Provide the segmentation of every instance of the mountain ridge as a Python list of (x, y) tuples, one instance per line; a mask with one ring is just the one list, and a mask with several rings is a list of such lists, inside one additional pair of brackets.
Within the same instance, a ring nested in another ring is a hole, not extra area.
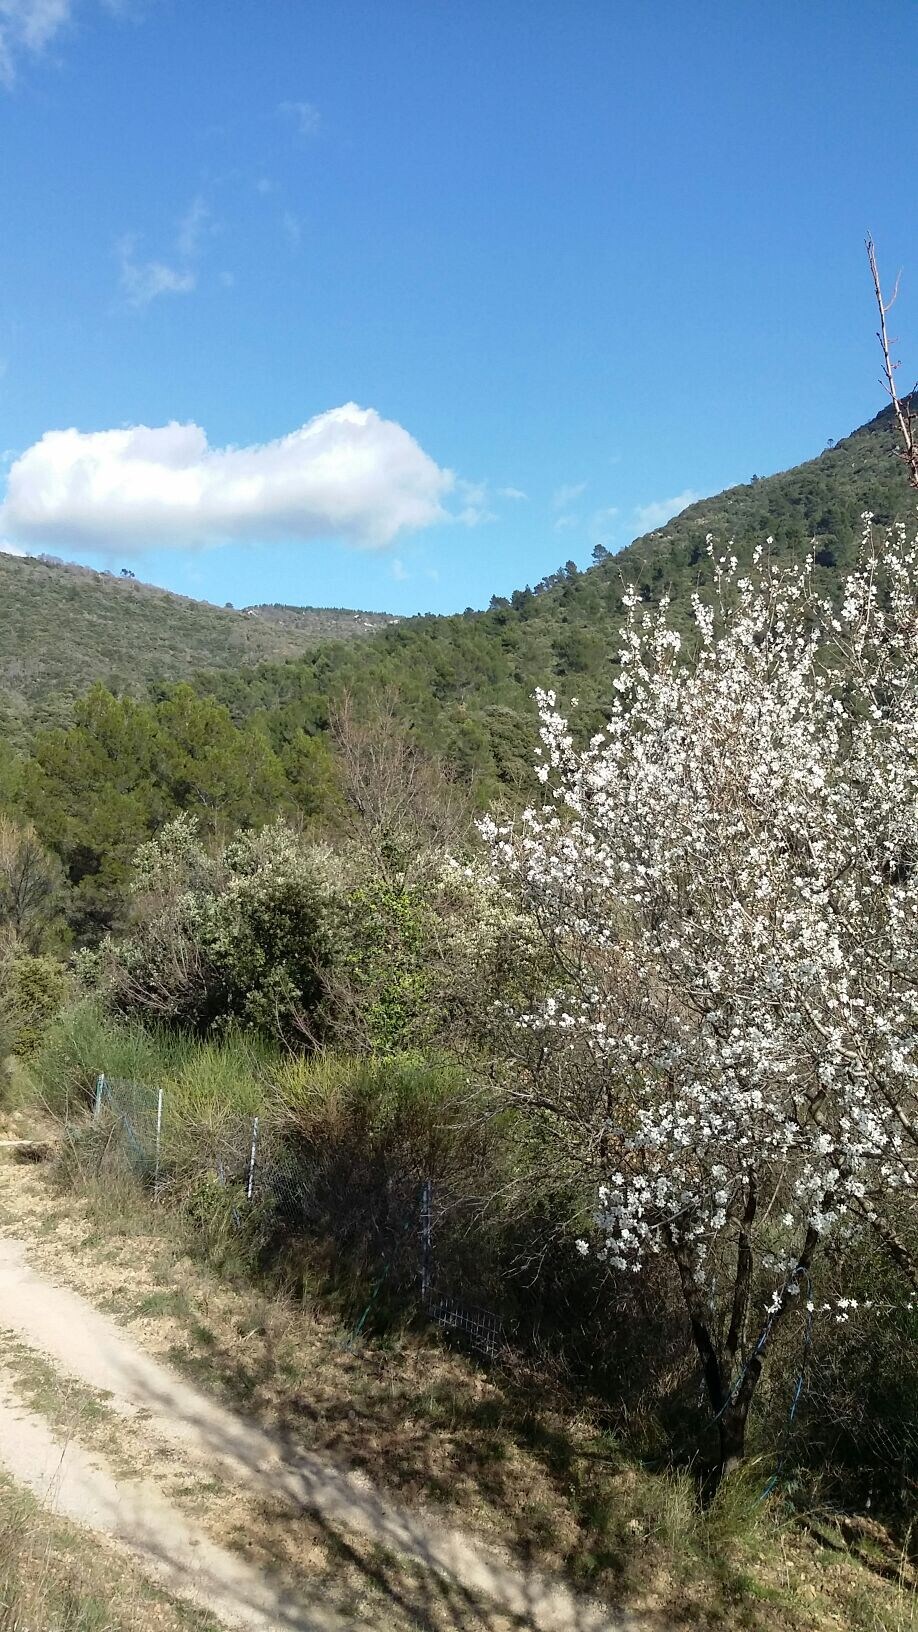
[(226, 665), (242, 667), (298, 655), (323, 640), (358, 638), (393, 621), (393, 615), (338, 608), (294, 608), (288, 617), (277, 617), (275, 608), (258, 606), (242, 609), (217, 605), (150, 584), (130, 575), (105, 572), (47, 555), (16, 555), (0, 551), (0, 734), (22, 741), (32, 727), (65, 718), (69, 705), (95, 681), (136, 696), (146, 695), (153, 687)]
[(191, 679), (200, 692), (226, 704), (237, 724), (256, 718), (277, 747), (298, 731), (320, 732), (327, 726), (332, 701), (345, 690), (367, 706), (380, 691), (397, 694), (406, 721), (425, 745), (442, 753), (488, 797), (499, 783), (516, 783), (527, 774), (532, 732), (532, 693), (537, 685), (554, 685), (562, 696), (579, 695), (582, 719), (599, 721), (608, 702), (620, 621), (622, 580), (634, 579), (647, 602), (667, 591), (677, 625), (691, 623), (691, 592), (708, 581), (707, 533), (745, 558), (770, 536), (772, 559), (788, 562), (814, 549), (819, 577), (831, 589), (855, 561), (866, 509), (885, 525), (916, 510), (897, 448), (889, 407), (809, 460), (695, 502), (668, 522), (582, 572), (572, 563), (480, 611), (411, 617), (267, 604), (236, 611), (72, 564), (0, 555), (0, 589), (6, 614), (0, 635), (0, 735), (23, 744), (36, 727), (66, 722), (72, 702), (95, 681), (132, 696), (157, 695), (174, 680)]
[(788, 564), (814, 550), (818, 582), (831, 591), (856, 561), (866, 509), (883, 525), (915, 514), (916, 499), (897, 453), (891, 410), (887, 408), (812, 459), (693, 503), (669, 522), (583, 571), (570, 562), (536, 586), (493, 598), (488, 609), (444, 616), (419, 615), (382, 630), (358, 648), (330, 643), (301, 658), (256, 666), (246, 673), (202, 674), (197, 684), (227, 705), (238, 722), (256, 717), (272, 739), (280, 743), (297, 726), (320, 731), (328, 722), (330, 703), (345, 690), (368, 707), (381, 691), (396, 694), (406, 722), (424, 745), (443, 754), (486, 802), (504, 785), (529, 785), (533, 731), (532, 693), (537, 686), (554, 686), (562, 697), (579, 697), (579, 718), (590, 730), (601, 724), (612, 694), (613, 662), (619, 639), (623, 580), (635, 581), (647, 603), (668, 592), (674, 623), (687, 630), (692, 624), (691, 595), (711, 581), (705, 541), (710, 532), (747, 562), (755, 545), (771, 537), (770, 555), (777, 564)]

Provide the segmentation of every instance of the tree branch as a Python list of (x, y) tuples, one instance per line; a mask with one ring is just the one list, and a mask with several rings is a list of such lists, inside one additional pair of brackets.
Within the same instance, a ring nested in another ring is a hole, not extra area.
[(899, 366), (898, 362), (892, 360), (886, 318), (898, 295), (900, 275), (897, 276), (892, 294), (888, 301), (884, 301), (873, 239), (869, 235), (866, 240), (866, 248), (879, 315), (880, 325), (877, 335), (883, 354), (885, 387), (893, 408), (901, 443), (900, 457), (905, 463), (910, 485), (918, 489), (918, 441), (915, 434), (915, 417), (911, 409), (911, 392), (902, 403), (898, 395), (895, 380), (895, 373)]

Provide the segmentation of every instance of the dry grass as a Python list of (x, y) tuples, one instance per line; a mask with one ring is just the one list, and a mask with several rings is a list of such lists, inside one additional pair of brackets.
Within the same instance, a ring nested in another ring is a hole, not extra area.
[[(730, 1627), (801, 1632), (817, 1625), (899, 1632), (916, 1625), (914, 1580), (907, 1563), (891, 1553), (869, 1560), (839, 1534), (835, 1540), (803, 1530), (774, 1502), (760, 1502), (765, 1471), (752, 1465), (725, 1486), (712, 1508), (701, 1514), (687, 1475), (653, 1474), (630, 1462), (602, 1427), (601, 1412), (572, 1407), (557, 1390), (548, 1401), (533, 1374), (500, 1369), (487, 1372), (423, 1333), (401, 1332), (357, 1339), (320, 1297), (306, 1290), (301, 1301), (261, 1296), (243, 1283), (233, 1284), (195, 1260), (167, 1217), (157, 1221), (129, 1184), (90, 1187), (81, 1197), (59, 1193), (40, 1170), (18, 1168), (5, 1222), (32, 1240), (35, 1262), (115, 1314), (152, 1353), (169, 1361), (258, 1421), (355, 1468), (417, 1506), (434, 1508), (522, 1557), (647, 1617), (648, 1625)], [(306, 1544), (311, 1575), (340, 1572), (341, 1538), (292, 1531), (289, 1513), (245, 1510), (218, 1488), (194, 1493), (223, 1539), (231, 1532), (262, 1556), (283, 1562)], [(379, 1567), (356, 1553), (347, 1563), (355, 1597), (363, 1573)]]
[(217, 1632), (217, 1624), (210, 1617), (159, 1592), (117, 1550), (102, 1548), (97, 1539), (44, 1513), (35, 1502), (0, 1476), (0, 1632)]

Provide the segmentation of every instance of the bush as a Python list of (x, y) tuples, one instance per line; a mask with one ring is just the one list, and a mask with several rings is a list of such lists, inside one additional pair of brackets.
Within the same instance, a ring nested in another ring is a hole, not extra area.
[[(487, 1254), (487, 1199), (498, 1193), (509, 1172), (511, 1149), (505, 1130), (487, 1118), (480, 1096), (473, 1096), (462, 1070), (448, 1057), (430, 1060), (405, 1054), (373, 1059), (326, 1055), (313, 1060), (288, 1060), (278, 1072), (276, 1088), (286, 1169), (296, 1172), (295, 1195), (283, 1186), (278, 1195), (278, 1240), (286, 1234), (318, 1245), (334, 1279), (365, 1285), (383, 1276), (387, 1303), (407, 1293), (415, 1307), (420, 1269), (420, 1201), (423, 1182), (431, 1181), (437, 1205), (437, 1260), (457, 1291), (479, 1274)], [(469, 1236), (472, 1215), (477, 1229)]]
[(311, 1030), (322, 993), (321, 970), (326, 960), (328, 906), (312, 856), (291, 829), (282, 823), (236, 837), (218, 856), (210, 856), (199, 841), (195, 820), (182, 815), (138, 851), (135, 860), (133, 932), (121, 943), (108, 942), (95, 966), (102, 993), (113, 1010), (197, 1032), (231, 1029), (234, 1025), (287, 1037)]
[(330, 922), (329, 960), (324, 974), (323, 1036), (345, 1052), (395, 1055), (422, 1052), (480, 1051), (496, 1000), (517, 995), (535, 975), (536, 948), (530, 925), (503, 902), (490, 896), (463, 869), (441, 854), (420, 857), (411, 878), (384, 878), (373, 873), (371, 858), (358, 850), (338, 860), (338, 875), (330, 877), (329, 898), (334, 904)]
[(4, 1004), (7, 1020), (9, 1049), (23, 1060), (29, 1060), (39, 1048), (49, 1025), (63, 1005), (68, 991), (67, 973), (63, 965), (52, 957), (18, 953), (5, 958), (0, 975), (4, 991)]

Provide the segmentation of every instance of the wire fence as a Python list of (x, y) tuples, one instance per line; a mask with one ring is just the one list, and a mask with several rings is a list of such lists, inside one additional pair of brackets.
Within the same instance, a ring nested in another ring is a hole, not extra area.
[[(918, 1495), (918, 1304), (857, 1303), (845, 1298), (828, 1305), (802, 1298), (798, 1321), (786, 1326), (754, 1401), (755, 1439), (777, 1459), (777, 1471), (768, 1489), (791, 1468), (816, 1467), (824, 1480), (859, 1484), (867, 1504), (879, 1487), (909, 1505)], [(174, 1190), (185, 1199), (203, 1184), (217, 1188), (234, 1229), (257, 1229), (262, 1240), (283, 1244), (320, 1234), (329, 1202), (316, 1200), (323, 1180), (283, 1125), (260, 1114), (196, 1120), (193, 1142), (186, 1141), (187, 1122), (172, 1122), (167, 1092), (134, 1082), (99, 1076), (93, 1115), (130, 1169), (160, 1203)], [(510, 1339), (499, 1314), (462, 1295), (462, 1288), (449, 1284), (456, 1262), (451, 1253), (449, 1269), (441, 1262), (437, 1236), (445, 1220), (430, 1178), (414, 1184), (409, 1175), (388, 1200), (389, 1216), (380, 1227), (371, 1295), (350, 1336), (357, 1339), (387, 1284), (403, 1295), (413, 1287), (420, 1308), (444, 1333), (491, 1362), (507, 1351)]]
[[(191, 1158), (170, 1123), (168, 1097), (164, 1090), (102, 1074), (97, 1078), (93, 1121), (108, 1121), (118, 1141), (119, 1155), (158, 1203), (177, 1187), (186, 1197), (203, 1180), (216, 1184), (228, 1200), (231, 1220), (240, 1231), (255, 1222), (263, 1238), (297, 1238), (312, 1233), (316, 1223), (315, 1175), (290, 1142), (285, 1129), (262, 1115), (232, 1116), (197, 1123)], [(356, 1325), (361, 1330), (387, 1276), (397, 1267), (400, 1285), (414, 1278), (420, 1305), (432, 1323), (482, 1357), (493, 1361), (508, 1346), (503, 1324), (496, 1313), (460, 1299), (453, 1288), (445, 1286), (436, 1251), (435, 1199), (433, 1182), (425, 1178), (418, 1189), (415, 1210), (396, 1222), (395, 1244), (374, 1287), (373, 1296)]]

